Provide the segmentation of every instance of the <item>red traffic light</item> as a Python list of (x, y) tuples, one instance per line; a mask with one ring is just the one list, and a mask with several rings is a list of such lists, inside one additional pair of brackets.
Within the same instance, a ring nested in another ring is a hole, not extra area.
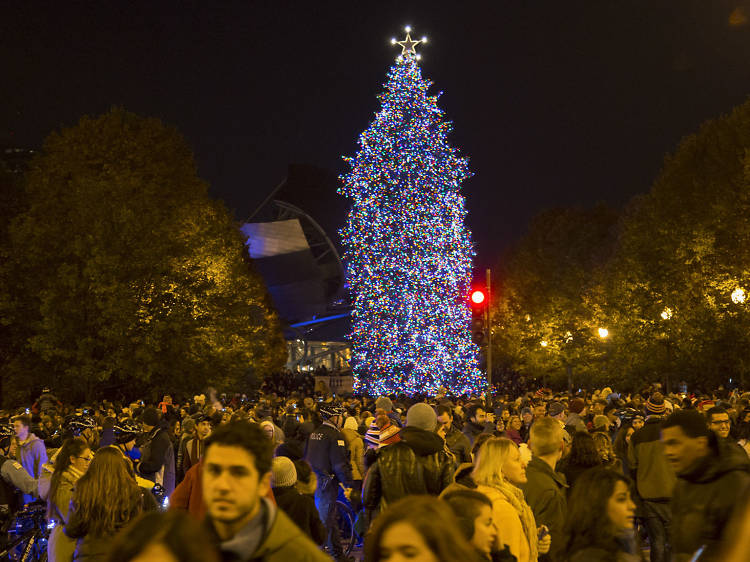
[(471, 293), (471, 300), (473, 303), (478, 305), (484, 303), (486, 299), (486, 295), (485, 295), (484, 291), (478, 290), (476, 290)]

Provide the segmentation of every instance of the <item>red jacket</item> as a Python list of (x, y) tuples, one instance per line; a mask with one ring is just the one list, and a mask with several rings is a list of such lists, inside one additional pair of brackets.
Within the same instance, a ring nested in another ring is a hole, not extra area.
[(170, 497), (169, 510), (184, 510), (201, 522), (205, 518), (206, 508), (203, 498), (202, 491), (202, 461), (200, 461), (187, 471), (182, 482), (175, 489)]
[[(185, 510), (199, 521), (204, 521), (207, 511), (202, 492), (202, 459), (198, 463), (190, 468), (185, 475), (184, 479), (174, 490), (170, 497), (169, 510)], [(276, 503), (271, 489), (269, 487), (269, 492), (267, 498)]]

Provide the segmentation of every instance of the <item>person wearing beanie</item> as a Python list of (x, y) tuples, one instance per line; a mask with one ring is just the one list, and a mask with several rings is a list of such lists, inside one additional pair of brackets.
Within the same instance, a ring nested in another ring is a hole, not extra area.
[(584, 422), (583, 417), (585, 414), (585, 404), (582, 398), (573, 398), (569, 404), (569, 414), (565, 421), (565, 428), (572, 437), (576, 432), (583, 431), (587, 431), (585, 422)]
[(362, 436), (358, 432), (358, 423), (356, 417), (350, 416), (346, 418), (342, 431), (345, 443), (349, 453), (352, 470), (353, 488), (361, 491), (361, 485), (364, 478), (365, 471), (364, 464), (364, 444)]
[(436, 433), (437, 417), (433, 408), (426, 403), (416, 403), (408, 409), (406, 419), (406, 426), (399, 432), (401, 440), (397, 443), (380, 449), (377, 459), (370, 468), (364, 483), (363, 499), (368, 517), (372, 518), (384, 505), (389, 505), (405, 496), (415, 494), (425, 494), (437, 496), (453, 481), (454, 459), (447, 450), (444, 440)]
[(375, 416), (373, 420), (370, 424), (364, 438), (364, 442), (367, 447), (367, 451), (365, 457), (365, 469), (374, 461), (375, 455), (375, 451), (380, 448), (396, 443), (400, 440), (399, 431), (401, 427), (401, 421), (399, 416), (394, 412), (391, 400), (385, 396), (381, 396), (376, 400), (375, 407)]
[(378, 414), (387, 415), (391, 421), (396, 427), (401, 428), (402, 424), (400, 416), (394, 409), (391, 399), (386, 396), (380, 396), (375, 403), (376, 418)]
[(136, 466), (137, 472), (145, 478), (163, 487), (167, 496), (171, 495), (176, 485), (175, 455), (173, 446), (167, 429), (161, 419), (161, 414), (156, 408), (148, 407), (143, 412), (141, 416), (141, 425), (146, 436), (145, 441), (141, 448), (141, 457)]
[(297, 489), (295, 485), (297, 481), (297, 473), (294, 462), (287, 457), (280, 456), (273, 458), (271, 466), (271, 484), (273, 493), (277, 506), (314, 542), (318, 545), (322, 545), (326, 541), (327, 532), (321, 520), (313, 497), (301, 494)]
[(647, 416), (663, 416), (666, 411), (666, 407), (664, 398), (662, 394), (657, 392), (650, 396), (645, 405), (645, 411)]
[(647, 400), (644, 407), (647, 416), (644, 425), (633, 433), (628, 448), (628, 464), (635, 481), (638, 494), (642, 498), (641, 508), (651, 547), (651, 560), (666, 560), (667, 531), (671, 518), (669, 506), (676, 480), (674, 470), (669, 466), (661, 439), (661, 425), (665, 409), (663, 395), (656, 391)]

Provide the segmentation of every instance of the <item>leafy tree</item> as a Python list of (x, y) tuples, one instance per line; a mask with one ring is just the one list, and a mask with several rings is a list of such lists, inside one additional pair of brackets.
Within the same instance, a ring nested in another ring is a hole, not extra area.
[(555, 209), (541, 213), (532, 222), (529, 231), (519, 243), (502, 271), (499, 298), (493, 305), (493, 350), (499, 366), (518, 370), (533, 376), (550, 376), (558, 381), (572, 382), (572, 375), (601, 371), (601, 360), (606, 349), (599, 340), (597, 328), (602, 326), (597, 317), (598, 272), (606, 262), (613, 248), (616, 214), (603, 205), (590, 209)]
[[(609, 279), (610, 312), (620, 318), (622, 331), (629, 343), (621, 358), (629, 357), (631, 364), (624, 366), (636, 375), (660, 378), (669, 373), (673, 382), (678, 379), (715, 386), (747, 374), (749, 345), (746, 305), (731, 300), (734, 290), (750, 288), (750, 223), (747, 219), (750, 209), (750, 102), (746, 102), (731, 113), (705, 123), (697, 133), (684, 138), (673, 155), (667, 157), (662, 170), (649, 194), (635, 199), (624, 216), (618, 252), (611, 265)], [(669, 308), (669, 319), (663, 319), (660, 314)]]
[(4, 367), (3, 385), (10, 388), (39, 383), (54, 384), (58, 392), (82, 393), (91, 398), (102, 385), (124, 384), (141, 390), (144, 385), (189, 391), (211, 383), (223, 389), (239, 383), (249, 367), (263, 371), (281, 367), (286, 353), (277, 318), (259, 276), (253, 272), (239, 232), (223, 206), (208, 197), (206, 183), (198, 178), (191, 152), (180, 135), (157, 120), (140, 117), (118, 108), (97, 118), (83, 117), (77, 126), (50, 135), (27, 177), (28, 210), (13, 223), (5, 273), (16, 281), (2, 303), (10, 325), (25, 335), (24, 369), (17, 364)]

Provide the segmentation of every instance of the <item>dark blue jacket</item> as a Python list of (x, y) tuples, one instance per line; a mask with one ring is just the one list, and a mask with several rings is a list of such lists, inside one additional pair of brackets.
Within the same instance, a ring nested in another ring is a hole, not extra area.
[(347, 487), (352, 487), (352, 475), (351, 466), (343, 435), (338, 429), (328, 422), (324, 422), (309, 435), (305, 453), (305, 458), (318, 477), (336, 478)]

